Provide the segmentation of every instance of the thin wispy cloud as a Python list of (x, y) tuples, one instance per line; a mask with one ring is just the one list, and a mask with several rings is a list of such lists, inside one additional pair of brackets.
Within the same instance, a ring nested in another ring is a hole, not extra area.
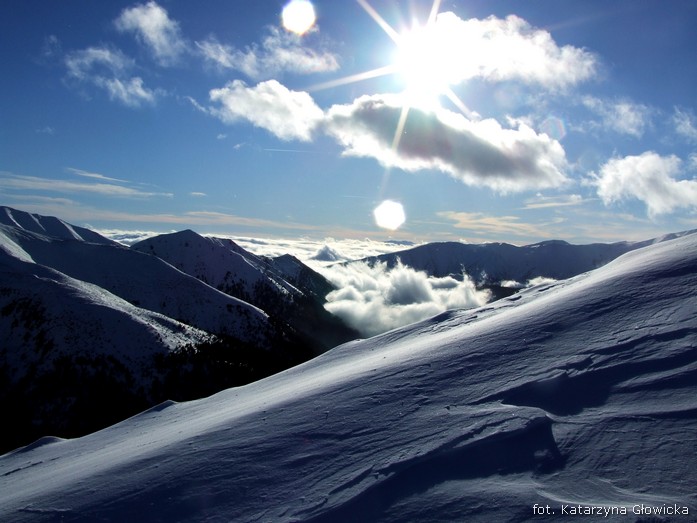
[(697, 144), (697, 118), (693, 112), (675, 107), (674, 109), (673, 120), (677, 134), (692, 143)]
[(651, 109), (645, 105), (634, 103), (628, 100), (610, 101), (591, 96), (585, 96), (582, 100), (582, 104), (594, 113), (601, 117), (601, 123), (590, 124), (592, 128), (610, 129), (618, 133), (640, 138), (651, 123)]
[(170, 18), (167, 11), (155, 2), (151, 2), (124, 9), (114, 23), (118, 31), (133, 33), (138, 41), (147, 48), (160, 66), (170, 66), (176, 64), (187, 49), (187, 45), (181, 34), (178, 22)]
[(100, 180), (107, 181), (117, 182), (122, 183), (130, 183), (126, 180), (109, 177), (99, 173), (91, 172), (71, 167), (66, 167), (66, 171), (78, 176)]
[(545, 196), (538, 193), (534, 198), (525, 199), (523, 209), (537, 209), (561, 207), (577, 206), (586, 203), (586, 200), (580, 195), (574, 194), (551, 196)]
[(172, 197), (171, 193), (148, 192), (125, 186), (99, 182), (88, 183), (62, 179), (55, 179), (21, 175), (5, 172), (0, 172), (0, 188), (8, 190), (21, 190), (44, 191), (75, 194), (86, 193), (122, 198)]
[(454, 222), (453, 227), (470, 231), (477, 234), (487, 234), (498, 237), (514, 236), (532, 238), (553, 238), (557, 232), (550, 227), (562, 223), (564, 219), (558, 218), (551, 222), (543, 223), (531, 223), (523, 221), (518, 216), (492, 216), (477, 212), (441, 211), (438, 216)]
[(336, 55), (328, 51), (319, 51), (306, 46), (306, 40), (291, 32), (283, 31), (276, 27), (266, 27), (267, 34), (263, 39), (261, 45), (254, 44), (241, 50), (229, 45), (221, 43), (213, 37), (195, 43), (200, 53), (207, 62), (222, 70), (229, 69), (236, 70), (255, 80), (268, 79), (275, 75), (285, 72), (304, 74), (335, 71), (339, 68), (339, 61)]
[(106, 47), (90, 47), (85, 49), (71, 52), (66, 55), (64, 61), (67, 71), (69, 80), (81, 84), (90, 84), (106, 91), (110, 99), (131, 107), (139, 107), (144, 104), (154, 104), (159, 92), (146, 87), (142, 78), (138, 76), (131, 76), (130, 72), (134, 67), (134, 61), (119, 50)]
[(659, 215), (671, 213), (681, 208), (697, 209), (697, 180), (678, 179), (682, 168), (682, 162), (676, 155), (662, 156), (655, 152), (649, 151), (642, 154), (612, 158), (601, 167), (598, 173), (591, 173), (587, 183), (596, 187), (598, 195), (606, 205), (629, 199), (635, 199), (643, 202), (646, 206), (649, 217), (653, 218)]

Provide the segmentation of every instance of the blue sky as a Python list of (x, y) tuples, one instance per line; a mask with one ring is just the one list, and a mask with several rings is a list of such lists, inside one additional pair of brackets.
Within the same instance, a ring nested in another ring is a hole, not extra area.
[[(0, 5), (0, 95), (0, 203), (104, 230), (195, 231), (251, 237), (501, 241), (523, 244), (557, 237), (579, 243), (644, 238), (697, 227), (697, 3), (690, 1), (505, 2), (501, 1), (314, 1), (315, 25), (301, 35), (284, 28), (282, 1), (47, 2), (30, 0)], [(396, 230), (378, 226), (373, 211), (386, 199), (401, 204), (406, 220)]]

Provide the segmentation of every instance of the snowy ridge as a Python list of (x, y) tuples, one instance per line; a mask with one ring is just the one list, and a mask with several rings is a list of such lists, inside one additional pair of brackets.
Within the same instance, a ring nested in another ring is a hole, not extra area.
[(7, 245), (6, 249), (20, 254), (24, 252), (35, 263), (52, 268), (73, 278), (99, 286), (135, 305), (170, 317), (211, 333), (232, 335), (244, 341), (266, 344), (270, 335), (266, 314), (254, 306), (224, 294), (185, 274), (156, 257), (146, 255), (114, 243), (105, 244), (71, 240), (62, 240), (21, 229), (0, 225), (0, 243)]
[(481, 284), (495, 284), (511, 280), (522, 283), (537, 277), (565, 279), (602, 266), (621, 255), (632, 250), (671, 239), (694, 232), (689, 231), (640, 242), (620, 242), (609, 244), (600, 243), (584, 245), (575, 245), (559, 240), (546, 241), (520, 247), (504, 243), (466, 244), (457, 242), (436, 242), (393, 253), (371, 257), (363, 260), (371, 264), (378, 262), (386, 262), (389, 269), (394, 267), (399, 259), (403, 264), (418, 270), (426, 271), (430, 276), (441, 277), (460, 274), (464, 271)]
[(357, 338), (359, 334), (348, 327), (324, 308), (325, 296), (334, 289), (327, 280), (296, 259), (282, 258), (280, 262), (259, 257), (247, 251), (228, 239), (201, 236), (190, 229), (176, 233), (159, 235), (134, 244), (131, 250), (156, 256), (187, 274), (227, 294), (254, 305), (268, 314), (272, 322), (285, 325), (303, 339), (303, 343), (317, 354), (346, 341)]
[(45, 235), (53, 238), (83, 241), (95, 243), (114, 245), (114, 242), (91, 230), (69, 224), (55, 217), (49, 217), (30, 213), (4, 206), (0, 206), (0, 224), (12, 226), (23, 230)]
[[(533, 505), (550, 505), (555, 514), (542, 520), (565, 520), (563, 506), (611, 507), (619, 513), (612, 521), (647, 520), (633, 511), (640, 505), (664, 510), (675, 505), (695, 519), (697, 472), (688, 457), (697, 454), (697, 292), (697, 235), (692, 234), (630, 252), (599, 269), (556, 284), (534, 287), (479, 309), (449, 313), (366, 340), (347, 343), (305, 364), (260, 381), (193, 402), (162, 405), (102, 431), (76, 440), (51, 440), (0, 457), (0, 519), (15, 521), (118, 521), (533, 521)], [(587, 521), (607, 521), (602, 515), (583, 517)]]
[(298, 295), (302, 293), (279, 276), (273, 273), (263, 260), (235, 244), (232, 240), (212, 237), (204, 237), (190, 230), (175, 233), (159, 235), (142, 241), (130, 246), (134, 250), (154, 255), (166, 261), (182, 271), (218, 289), (232, 287), (242, 282), (241, 292), (253, 297), (255, 287), (266, 285), (272, 286), (279, 293), (289, 295)]

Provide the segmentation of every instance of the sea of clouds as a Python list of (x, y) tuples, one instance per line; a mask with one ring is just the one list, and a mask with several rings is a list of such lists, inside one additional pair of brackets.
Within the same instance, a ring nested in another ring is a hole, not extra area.
[(342, 319), (365, 336), (371, 336), (430, 317), (449, 309), (478, 307), (490, 300), (490, 293), (485, 290), (477, 290), (473, 281), (465, 274), (460, 280), (450, 276), (439, 278), (430, 276), (425, 272), (416, 270), (400, 263), (390, 269), (383, 263), (378, 262), (372, 265), (362, 261), (349, 264), (337, 264), (325, 267), (320, 272), (336, 286), (337, 290), (330, 293), (327, 297), (325, 308)]

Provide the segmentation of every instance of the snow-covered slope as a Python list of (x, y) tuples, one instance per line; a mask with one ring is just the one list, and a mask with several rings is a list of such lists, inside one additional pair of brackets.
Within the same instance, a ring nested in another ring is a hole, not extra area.
[(156, 382), (165, 376), (155, 368), (155, 361), (166, 361), (169, 355), (211, 340), (209, 334), (157, 313), (137, 307), (100, 287), (68, 276), (51, 268), (36, 264), (22, 249), (0, 233), (0, 397), (7, 428), (0, 436), (0, 447), (5, 449), (24, 444), (49, 429), (65, 434), (83, 434), (111, 424), (152, 404), (160, 395), (151, 395)]
[(559, 240), (546, 241), (521, 247), (503, 243), (467, 244), (456, 242), (437, 242), (419, 246), (406, 250), (363, 259), (370, 264), (379, 261), (387, 263), (388, 268), (395, 266), (398, 261), (417, 270), (426, 271), (430, 276), (441, 277), (460, 274), (464, 272), (482, 284), (497, 284), (503, 281), (513, 281), (522, 283), (537, 277), (565, 279), (599, 267), (629, 251), (672, 238), (677, 235), (668, 235), (661, 238), (640, 242), (620, 242), (609, 244), (600, 243), (584, 245), (575, 245)]
[(307, 363), (261, 381), (190, 403), (167, 403), (100, 432), (75, 440), (44, 439), (0, 458), (0, 520), (21, 522), (64, 521), (313, 521), (535, 521), (535, 510), (555, 512), (539, 519), (564, 521), (581, 511), (594, 511), (583, 521), (606, 521), (603, 510), (617, 512), (612, 521), (656, 521), (652, 515), (689, 511), (688, 516), (669, 516), (672, 521), (693, 521), (697, 510), (695, 457), (697, 450), (697, 235), (691, 234), (631, 252), (597, 270), (556, 284), (535, 287), (480, 309), (452, 312), (373, 338), (343, 345)]

